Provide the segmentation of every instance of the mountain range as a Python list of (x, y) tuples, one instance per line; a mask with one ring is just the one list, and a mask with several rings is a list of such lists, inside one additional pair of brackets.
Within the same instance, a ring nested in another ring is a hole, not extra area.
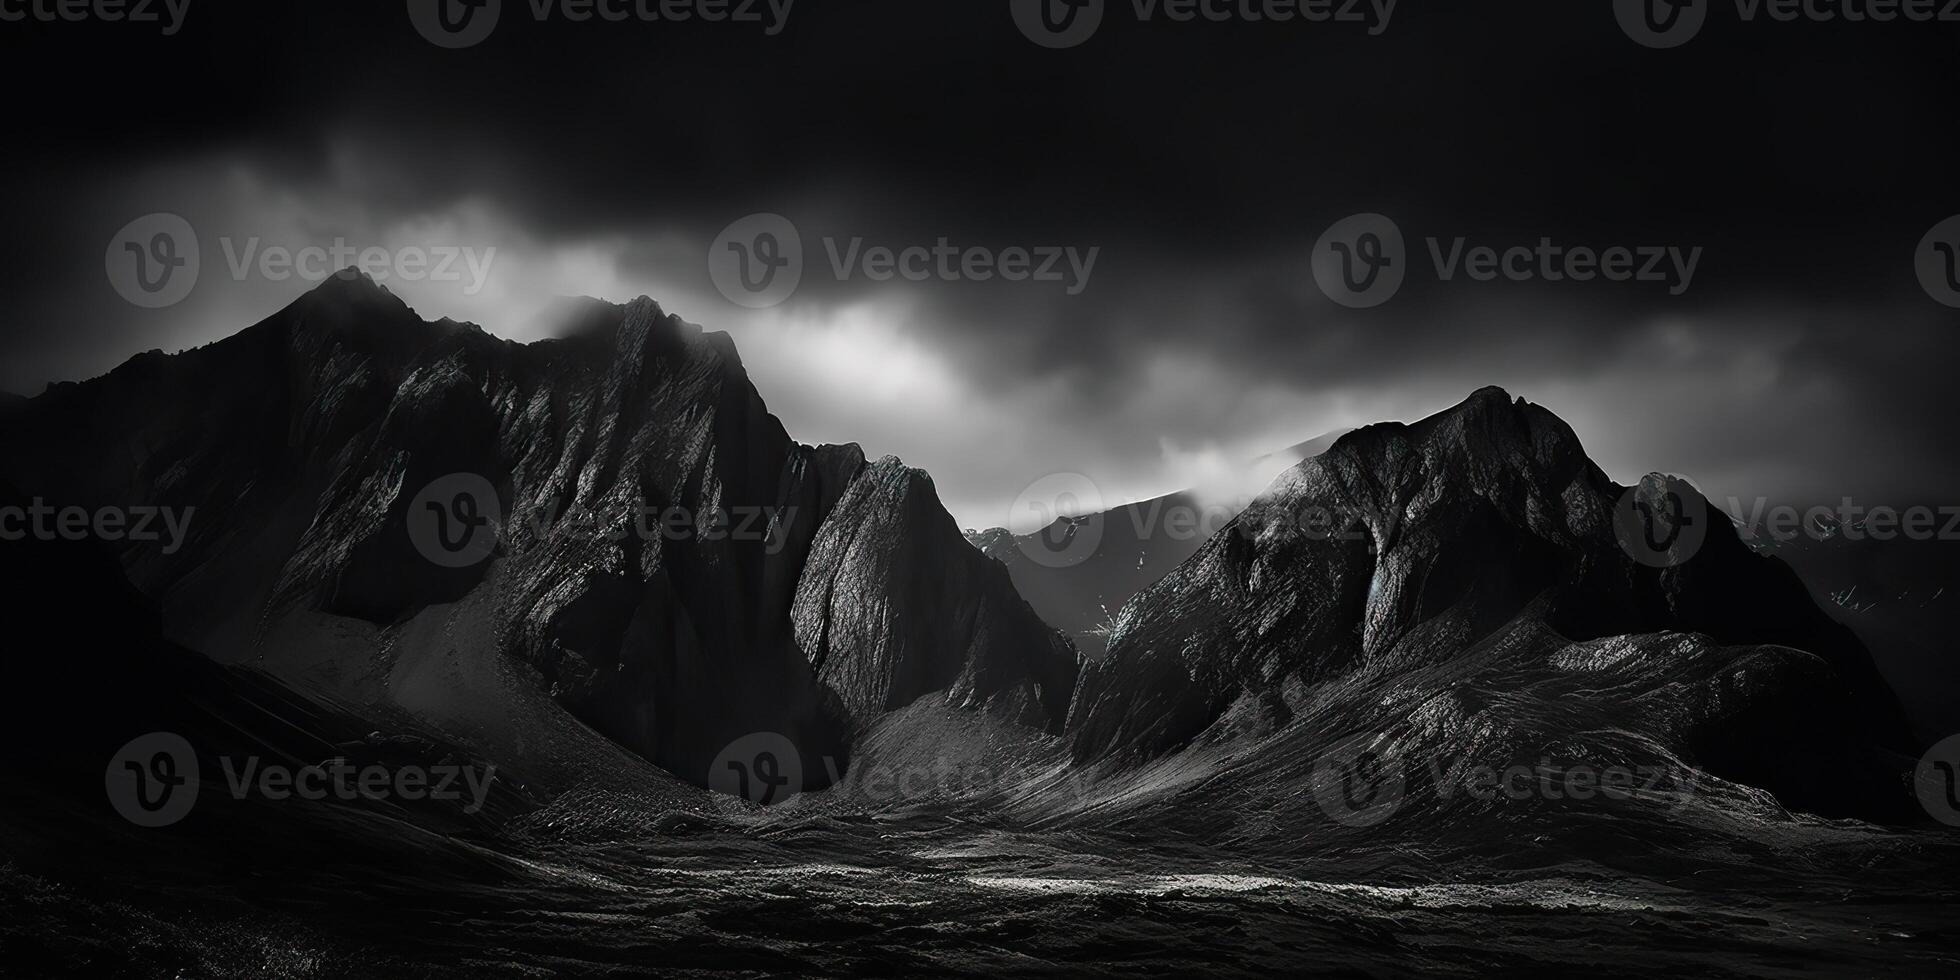
[[(1781, 558), (1759, 553), (1687, 483), (1661, 475), (1615, 484), (1554, 412), (1492, 387), (1417, 423), (1381, 423), (1293, 448), (1278, 478), (1210, 533), (1166, 535), (1153, 513), (1205, 502), (1190, 494), (1065, 519), (1034, 535), (961, 533), (925, 473), (852, 446), (802, 446), (767, 409), (730, 339), (669, 316), (653, 300), (573, 302), (557, 339), (518, 345), (461, 322), (425, 320), (370, 279), (339, 276), (229, 339), (181, 354), (142, 353), (108, 375), (0, 408), (0, 507), (172, 512), (184, 533), (163, 539), (62, 534), (6, 544), (1, 608), (28, 650), (3, 716), (10, 736), (43, 749), (4, 790), (9, 866), (0, 872), (1, 943), (132, 975), (243, 975), (274, 952), (388, 976), (504, 968), (624, 975), (646, 967), (978, 972), (1023, 938), (1094, 922), (1045, 955), (1099, 962), (1127, 936), (1218, 926), (1149, 949), (1187, 970), (1216, 955), (1281, 962), (1297, 930), (1335, 920), (1391, 946), (1412, 906), (1489, 911), (1424, 927), (1474, 947), (1516, 915), (1664, 967), (1669, 951), (1602, 930), (1631, 914), (1660, 929), (1693, 894), (1747, 946), (1812, 929), (1852, 965), (1865, 933), (1813, 897), (1884, 888), (1857, 877), (1880, 865), (1913, 896), (1937, 892), (1952, 855), (1925, 836), (1912, 773), (1922, 745), (1869, 651)], [(388, 799), (273, 802), (221, 791), (220, 773), (242, 756), (309, 767), (337, 759), (495, 771), (480, 805)], [(196, 811), (179, 826), (141, 830), (103, 801), (104, 766), (160, 732), (186, 740), (205, 774)], [(1564, 954), (1504, 947), (1489, 962), (1544, 967)], [(1254, 903), (1222, 916), (1205, 896), (1243, 893)], [(1610, 881), (1642, 896), (1591, 905)], [(1783, 912), (1763, 913), (1760, 897), (1788, 884)], [(1266, 923), (1249, 946), (1234, 914)]]

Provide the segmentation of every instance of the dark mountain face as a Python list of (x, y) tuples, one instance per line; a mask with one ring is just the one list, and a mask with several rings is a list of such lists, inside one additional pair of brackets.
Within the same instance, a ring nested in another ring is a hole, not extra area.
[(1788, 806), (1828, 813), (1905, 816), (1909, 800), (1899, 779), (1911, 744), (1894, 698), (1851, 633), (1817, 608), (1787, 565), (1753, 554), (1690, 486), (1654, 476), (1631, 490), (1615, 485), (1588, 460), (1571, 429), (1549, 412), (1488, 388), (1456, 408), (1414, 425), (1386, 424), (1359, 430), (1291, 471), (1199, 553), (1123, 609), (1105, 658), (1086, 666), (1067, 724), (1077, 762), (1131, 766), (1207, 746), (1257, 746), (1309, 724), (1328, 737), (1364, 734), (1427, 759), (1489, 754), (1501, 768), (1504, 753), (1611, 729), (1637, 740), (1646, 752), (1774, 792)]
[[(1237, 514), (1244, 501), (1212, 501), (1191, 490), (1093, 513), (1060, 517), (1039, 531), (1018, 536), (1003, 528), (966, 532), (969, 541), (987, 555), (1007, 565), (1015, 587), (1044, 620), (1070, 637), (1087, 659), (1100, 659), (1117, 612), (1135, 595), (1160, 580), (1201, 549), (1205, 542)], [(1324, 452), (1338, 437), (1338, 432), (1310, 440), (1256, 461), (1253, 466), (1289, 465)]]
[[(479, 756), (395, 712), (358, 712), (245, 667), (219, 665), (166, 639), (157, 608), (128, 584), (112, 556), (90, 542), (26, 539), (0, 547), (0, 617), (20, 629), (11, 689), (19, 696), (0, 717), (0, 733), (17, 745), (30, 745), (0, 784), (0, 826), (18, 854), (65, 858), (65, 871), (109, 880), (141, 868), (151, 885), (166, 889), (236, 889), (235, 864), (246, 854), (256, 875), (331, 887), (339, 863), (385, 867), (404, 863), (430, 875), (495, 876), (495, 865), (459, 841), (486, 841), (501, 823), (536, 807), (549, 780), (533, 785), (527, 772)], [(272, 806), (224, 794), (225, 762), (251, 758), (311, 765), (466, 767), (485, 777), (473, 806), (446, 798), (349, 798), (334, 806)], [(184, 810), (166, 848), (104, 798), (104, 769), (125, 745), (152, 743), (159, 732), (170, 733), (204, 776), (200, 805)], [(664, 777), (626, 757), (609, 767), (613, 785), (658, 795)], [(0, 481), (0, 507), (27, 508), (33, 501)], [(560, 736), (576, 741), (582, 734), (569, 724)], [(318, 860), (322, 852), (336, 856), (333, 865)]]
[(1959, 518), (1948, 508), (1932, 515), (1931, 536), (1917, 540), (1885, 525), (1836, 525), (1806, 520), (1800, 528), (1760, 521), (1739, 531), (1754, 551), (1783, 560), (1796, 570), (1820, 606), (1866, 641), (1922, 734), (1931, 740), (1960, 729), (1960, 666), (1949, 653), (1954, 637), (1960, 634), (1960, 559), (1955, 558), (1950, 524)]
[[(849, 446), (801, 447), (765, 409), (729, 340), (664, 315), (653, 302), (579, 304), (564, 339), (518, 346), (456, 322), (426, 322), (370, 281), (338, 278), (233, 339), (174, 357), (151, 353), (90, 384), (61, 386), (5, 415), (6, 477), (26, 495), (61, 505), (157, 507), (184, 515), (181, 538), (125, 544), (118, 557), (175, 642), (346, 702), (408, 712), (515, 766), (568, 785), (592, 769), (590, 748), (568, 748), (564, 712), (684, 780), (709, 785), (718, 753), (750, 733), (780, 732), (802, 752), (805, 787), (822, 787), (883, 717), (928, 695), (1068, 740), (1078, 765), (1135, 767), (1203, 746), (1238, 745), (1257, 755), (1309, 728), (1400, 731), (1429, 757), (1529, 741), (1521, 732), (1607, 725), (1674, 759), (1819, 812), (1896, 816), (1898, 753), (1912, 748), (1894, 700), (1853, 635), (1821, 612), (1786, 565), (1754, 555), (1690, 488), (1654, 477), (1630, 491), (1607, 480), (1556, 416), (1490, 389), (1421, 424), (1370, 426), (1296, 466), (1208, 541), (1161, 541), (1152, 501), (1103, 516), (1103, 545), (1075, 567), (990, 559), (964, 542), (924, 474)], [(1095, 601), (1141, 590), (1116, 619), (1107, 656), (1079, 673), (1075, 651), (1016, 594), (1016, 573), (1072, 628)], [(1526, 724), (1515, 696), (1557, 705), (1561, 720)]]
[[(1168, 969), (1274, 973), (1323, 948), (1358, 972), (1460, 970), (1464, 957), (1541, 973), (1609, 955), (1646, 973), (1705, 962), (1706, 935), (1720, 929), (1739, 974), (1789, 957), (1789, 935), (1809, 936), (1802, 956), (1857, 974), (1877, 933), (1918, 963), (1942, 963), (1954, 847), (1927, 829), (1815, 819), (1810, 813), (1923, 823), (1902, 778), (1911, 746), (1892, 696), (1851, 634), (1824, 615), (1784, 563), (1754, 553), (1685, 485), (1656, 476), (1629, 490), (1607, 481), (1556, 416), (1491, 389), (1426, 422), (1365, 428), (1297, 466), (1154, 585), (1114, 576), (1117, 563), (1165, 561), (1147, 522), (1110, 557), (1074, 570), (1089, 591), (1133, 588), (1101, 660), (1087, 664), (1015, 594), (1012, 571), (964, 542), (923, 474), (848, 446), (798, 446), (762, 406), (729, 343), (638, 303), (578, 305), (565, 339), (520, 347), (454, 322), (427, 323), (368, 282), (330, 284), (232, 340), (174, 357), (143, 355), (109, 376), (0, 411), (0, 509), (164, 508), (177, 532), (116, 546), (33, 538), (0, 546), (0, 613), (31, 637), (0, 728), (34, 752), (1, 787), (0, 956), (36, 975), (260, 976), (272, 961), (349, 976), (480, 975), (496, 960), (518, 975), (666, 970), (846, 973), (1107, 966), (1107, 949), (1181, 950)], [(306, 800), (228, 783), (241, 760), (301, 773), (338, 767), (481, 773), (481, 793), (437, 800), (398, 792)], [(715, 792), (733, 745), (767, 732), (811, 792), (767, 808)], [(180, 823), (149, 825), (114, 780), (147, 757), (146, 778), (183, 774)], [(157, 770), (156, 737), (175, 739), (187, 769)]]
[(704, 785), (717, 752), (749, 732), (778, 732), (841, 766), (855, 733), (877, 715), (930, 693), (1058, 731), (1074, 681), (1076, 654), (1016, 596), (1005, 570), (966, 547), (926, 476), (891, 459), (871, 464), (856, 446), (811, 448), (794, 443), (755, 392), (730, 341), (666, 315), (652, 302), (581, 305), (566, 339), (519, 346), (451, 321), (428, 323), (368, 280), (334, 278), (277, 315), (227, 341), (177, 356), (143, 355), (99, 381), (56, 388), (9, 417), (6, 474), (24, 493), (64, 505), (158, 507), (189, 515), (184, 541), (129, 544), (120, 555), (134, 582), (161, 607), (171, 638), (225, 662), (253, 662), (282, 678), (353, 701), (404, 707), (521, 754), (550, 751), (538, 725), (559, 707), (675, 774)]

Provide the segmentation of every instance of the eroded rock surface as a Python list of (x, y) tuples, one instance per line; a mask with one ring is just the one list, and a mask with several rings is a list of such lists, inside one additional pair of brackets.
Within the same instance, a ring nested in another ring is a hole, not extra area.
[[(626, 747), (699, 784), (719, 750), (752, 731), (782, 732), (812, 757), (847, 759), (852, 735), (876, 715), (932, 693), (1058, 731), (1076, 672), (1074, 648), (1036, 618), (998, 568), (967, 546), (923, 475), (891, 459), (870, 465), (857, 447), (797, 445), (755, 392), (731, 340), (667, 315), (652, 301), (576, 304), (564, 338), (521, 346), (453, 322), (428, 323), (369, 279), (335, 277), (278, 314), (226, 341), (176, 356), (148, 353), (96, 382), (60, 387), (8, 414), (6, 475), (26, 491), (68, 504), (196, 508), (189, 539), (174, 549), (132, 543), (121, 556), (135, 581), (162, 606), (174, 638), (227, 662), (250, 661), (342, 696), (389, 696), (408, 659), (511, 657), (571, 713)], [(501, 514), (494, 548), (482, 562), (432, 563), (411, 534), (419, 494), (459, 473), (493, 488), (483, 512)], [(449, 707), (472, 724), (497, 725), (466, 705)]]
[[(1067, 726), (1078, 762), (1143, 763), (1202, 742), (1262, 737), (1318, 714), (1347, 716), (1360, 728), (1426, 730), (1409, 716), (1376, 716), (1362, 694), (1332, 710), (1319, 698), (1335, 684), (1357, 693), (1373, 682), (1471, 690), (1502, 676), (1515, 689), (1555, 687), (1571, 700), (1573, 722), (1590, 728), (1625, 713), (1615, 697), (1641, 690), (1644, 733), (1713, 773), (1773, 790), (1791, 805), (1829, 813), (1902, 813), (1898, 768), (1911, 743), (1895, 701), (1854, 636), (1820, 612), (1787, 565), (1752, 554), (1723, 517), (1686, 484), (1652, 476), (1630, 494), (1589, 461), (1573, 431), (1549, 411), (1488, 388), (1450, 411), (1412, 425), (1386, 424), (1359, 430), (1285, 474), (1257, 503), (1180, 568), (1123, 609), (1106, 659), (1084, 667)], [(1609, 649), (1614, 671), (1644, 673), (1592, 689), (1552, 680), (1593, 664), (1604, 672)], [(1426, 745), (1427, 758), (1462, 748), (1466, 727)], [(1501, 704), (1462, 710), (1486, 728), (1505, 716)], [(1668, 546), (1658, 551), (1629, 536), (1649, 536)], [(1675, 513), (1691, 525), (1669, 534)]]

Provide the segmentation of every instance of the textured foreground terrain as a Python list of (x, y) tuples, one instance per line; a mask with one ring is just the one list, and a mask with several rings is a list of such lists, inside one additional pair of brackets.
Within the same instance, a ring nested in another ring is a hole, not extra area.
[[(702, 971), (836, 975), (1271, 975), (1275, 973), (1478, 976), (1509, 969), (1623, 976), (1669, 971), (1698, 976), (1950, 976), (1960, 954), (1952, 924), (1954, 851), (1944, 836), (1729, 816), (1719, 829), (1628, 824), (1600, 815), (1532, 822), (1528, 846), (1493, 839), (1512, 825), (1423, 821), (1341, 850), (1303, 841), (1286, 851), (1193, 843), (1180, 834), (1018, 827), (964, 810), (904, 806), (904, 815), (821, 807), (798, 813), (704, 815), (621, 808), (595, 798), (564, 807), (517, 839), (472, 856), (463, 874), (442, 870), (460, 856), (398, 850), (390, 867), (322, 857), (268, 861), (257, 885), (183, 867), (169, 877), (124, 874), (76, 887), (12, 871), (0, 874), (0, 951), (12, 965), (49, 964), (50, 975), (297, 977), (635, 976)], [(1605, 864), (1571, 852), (1615, 855)]]

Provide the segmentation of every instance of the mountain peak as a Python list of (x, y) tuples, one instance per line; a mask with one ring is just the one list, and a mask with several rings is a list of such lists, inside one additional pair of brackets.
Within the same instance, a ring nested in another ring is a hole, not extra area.
[(1507, 390), (1500, 386), (1490, 385), (1478, 389), (1469, 395), (1465, 400), (1464, 405), (1492, 403), (1499, 405), (1509, 405), (1514, 402), (1519, 405), (1529, 404), (1520, 397), (1514, 400)]
[(347, 299), (382, 298), (394, 298), (393, 294), (366, 272), (357, 267), (349, 266), (340, 269), (324, 278), (309, 291), (309, 295)]
[(306, 325), (325, 328), (335, 332), (358, 331), (363, 333), (392, 326), (406, 318), (421, 323), (421, 318), (402, 300), (363, 271), (349, 266), (328, 276), (283, 310), (281, 315), (297, 316)]
[(1413, 423), (1384, 422), (1354, 430), (1336, 440), (1331, 451), (1384, 478), (1400, 467), (1402, 456), (1416, 447), (1436, 458), (1431, 462), (1450, 461), (1446, 467), (1488, 492), (1518, 489), (1521, 481), (1553, 495), (1591, 465), (1576, 431), (1552, 411), (1493, 385), (1477, 390), (1453, 407)]
[(1486, 386), (1473, 392), (1462, 401), (1436, 418), (1454, 417), (1463, 419), (1485, 417), (1504, 419), (1524, 417), (1539, 414), (1555, 418), (1549, 411), (1521, 397), (1515, 397), (1502, 387)]
[[(1149, 761), (1206, 738), (1235, 738), (1247, 730), (1274, 732), (1331, 704), (1335, 692), (1423, 684), (1435, 675), (1560, 690), (1568, 646), (1609, 640), (1657, 650), (1690, 635), (1702, 652), (1686, 664), (1651, 655), (1637, 683), (1665, 691), (1686, 671), (1707, 679), (1688, 699), (1692, 725), (1661, 711), (1641, 722), (1724, 777), (1771, 789), (1788, 803), (1825, 813), (1892, 812), (1896, 795), (1866, 789), (1891, 777), (1883, 758), (1910, 747), (1897, 702), (1854, 637), (1825, 617), (1787, 567), (1755, 558), (1726, 526), (1677, 517), (1693, 488), (1655, 476), (1638, 487), (1642, 524), (1629, 533), (1621, 517), (1627, 494), (1590, 461), (1572, 430), (1549, 410), (1487, 387), (1450, 410), (1409, 425), (1393, 423), (1363, 428), (1304, 464), (1179, 568), (1126, 604), (1115, 622), (1106, 657), (1085, 670), (1068, 726), (1078, 760)], [(1750, 743), (1765, 731), (1782, 740), (1847, 746), (1832, 758), (1868, 751), (1870, 760), (1799, 772), (1767, 758), (1730, 758), (1725, 745)], [(1793, 663), (1836, 674), (1809, 687)], [(1804, 653), (1750, 660), (1767, 645)], [(1457, 697), (1445, 684), (1438, 705)], [(1735, 691), (1757, 699), (1745, 710)]]

